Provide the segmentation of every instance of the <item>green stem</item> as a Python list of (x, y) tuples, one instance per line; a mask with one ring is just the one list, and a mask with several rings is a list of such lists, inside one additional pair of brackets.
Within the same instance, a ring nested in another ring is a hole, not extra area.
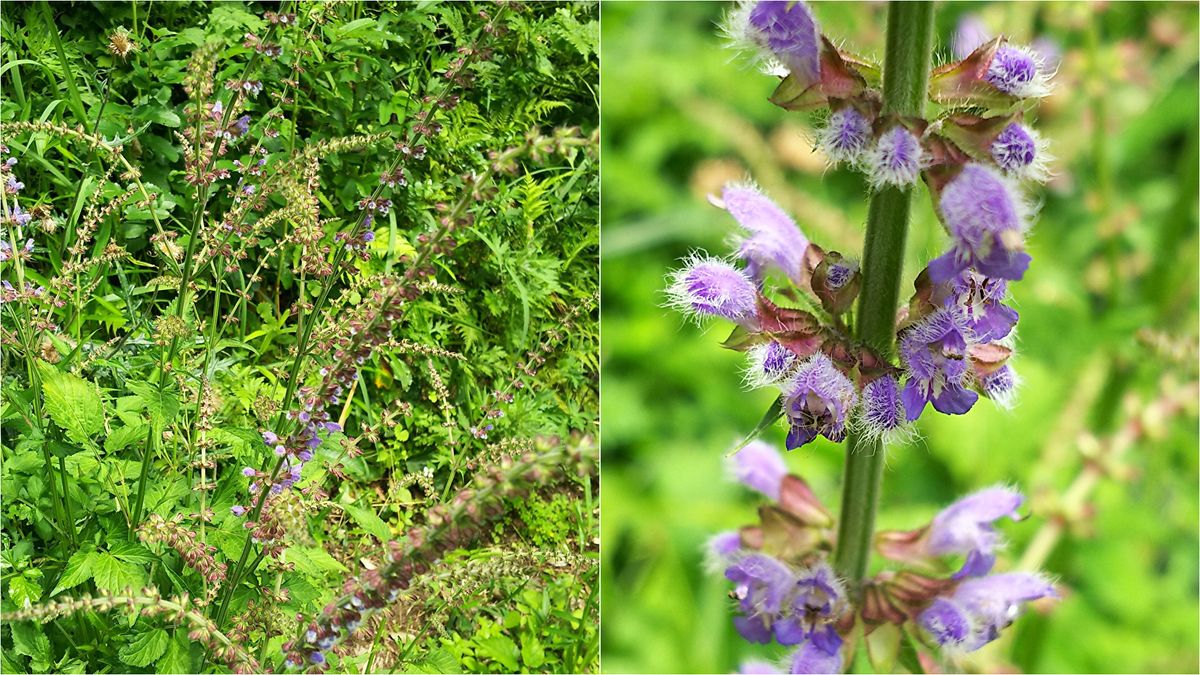
[[(856, 315), (856, 336), (888, 359), (894, 352), (895, 320), (901, 280), (912, 190), (887, 187), (875, 193), (870, 203), (863, 257), (863, 284)], [(925, 103), (933, 37), (933, 7), (931, 2), (905, 2), (895, 0), (889, 4), (884, 72), (884, 112), (910, 116), (922, 116)], [(837, 570), (855, 586), (866, 576), (885, 456), (878, 441), (871, 441), (852, 433), (848, 440), (837, 548), (835, 562)]]

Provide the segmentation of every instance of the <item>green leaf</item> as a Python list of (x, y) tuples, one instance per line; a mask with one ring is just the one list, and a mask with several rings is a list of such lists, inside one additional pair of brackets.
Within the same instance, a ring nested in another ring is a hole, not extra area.
[(135, 542), (121, 541), (114, 544), (110, 544), (110, 548), (109, 552), (115, 557), (123, 561), (133, 563), (151, 563), (159, 558), (145, 547)]
[(139, 568), (131, 563), (122, 562), (109, 553), (98, 553), (92, 563), (93, 577), (98, 588), (115, 592), (124, 590), (128, 588), (137, 588), (143, 585), (144, 579)]
[(166, 651), (171, 639), (164, 629), (155, 629), (141, 634), (131, 643), (119, 650), (119, 658), (126, 664), (138, 667), (144, 667), (159, 659)]
[(105, 440), (104, 445), (104, 450), (108, 453), (112, 453), (117, 452), (137, 442), (145, 439), (146, 435), (146, 429), (144, 424), (131, 426), (122, 426), (118, 427), (111, 432)]
[(196, 672), (193, 668), (191, 653), (191, 643), (187, 640), (185, 630), (176, 630), (163, 655), (158, 661), (156, 671), (158, 673), (189, 673)]
[(165, 428), (179, 411), (180, 403), (171, 385), (160, 390), (158, 386), (149, 382), (139, 381), (132, 381), (127, 383), (128, 388), (137, 395), (138, 400), (146, 409), (154, 423)]
[(285, 551), (285, 561), (294, 563), (299, 570), (311, 576), (323, 576), (329, 572), (336, 572), (343, 573), (348, 572), (347, 568), (331, 556), (321, 547), (302, 547), (292, 546)]
[(53, 421), (64, 430), (69, 438), (77, 443), (92, 448), (97, 447), (94, 438), (104, 429), (104, 409), (98, 386), (70, 373), (62, 372), (40, 360), (38, 364), (41, 377), (46, 409)]
[(24, 576), (14, 576), (9, 579), (9, 587), (8, 598), (18, 607), (24, 607), (37, 601), (41, 598), (43, 591), (42, 587), (36, 582)]
[(760, 421), (755, 427), (728, 456), (732, 456), (748, 445), (783, 416), (783, 395), (781, 394), (775, 400), (764, 414)]
[(80, 551), (69, 557), (63, 572), (54, 588), (50, 594), (52, 596), (56, 595), (62, 591), (72, 588), (81, 584), (92, 578), (93, 574), (93, 563), (97, 555), (96, 551)]
[(393, 536), (390, 529), (384, 521), (370, 507), (364, 508), (352, 506), (346, 506), (345, 510), (360, 527), (366, 532), (383, 542), (389, 541)]
[(545, 661), (545, 657), (543, 648), (536, 636), (530, 635), (523, 635), (522, 639), (521, 654), (522, 660), (527, 669), (538, 669)]
[(518, 649), (515, 643), (508, 637), (504, 635), (499, 635), (478, 641), (477, 653), (490, 658), (504, 666), (506, 672), (519, 672), (520, 668), (516, 657)]
[[(43, 632), (41, 625), (33, 622), (23, 621), (6, 622), (11, 628), (14, 651), (19, 654), (31, 657), (34, 663), (48, 664), (51, 659), (50, 654), (50, 642)], [(35, 666), (34, 671), (40, 670)]]

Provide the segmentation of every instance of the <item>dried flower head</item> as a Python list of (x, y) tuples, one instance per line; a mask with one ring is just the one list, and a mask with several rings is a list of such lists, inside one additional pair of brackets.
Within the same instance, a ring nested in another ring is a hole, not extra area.
[(123, 60), (127, 60), (129, 54), (141, 50), (129, 33), (124, 27), (118, 27), (109, 35), (107, 49), (113, 55)]

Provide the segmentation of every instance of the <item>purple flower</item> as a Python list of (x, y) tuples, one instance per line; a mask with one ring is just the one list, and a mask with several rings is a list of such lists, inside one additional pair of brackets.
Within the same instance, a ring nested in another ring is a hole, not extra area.
[(757, 440), (750, 443), (736, 453), (731, 460), (731, 466), (734, 475), (739, 482), (775, 501), (779, 499), (782, 482), (788, 471), (782, 456), (772, 445), (763, 441)]
[(245, 507), (238, 505), (231, 506), (231, 511), (234, 515), (239, 517), (245, 514), (248, 511)]
[(862, 390), (862, 405), (860, 420), (865, 433), (872, 437), (879, 437), (902, 427), (908, 422), (900, 394), (899, 385), (895, 377), (891, 375), (884, 375), (868, 383)]
[(7, 179), (5, 187), (6, 192), (11, 195), (14, 195), (20, 192), (25, 186), (23, 182), (18, 181), (15, 177), (10, 175)]
[(263, 431), (262, 435), (264, 442), (268, 445), (274, 445), (278, 443), (278, 436), (274, 433), (270, 431)]
[(363, 233), (362, 238), (365, 243), (369, 243), (375, 240), (375, 233), (369, 230)]
[(757, 290), (753, 281), (742, 271), (725, 261), (717, 258), (695, 256), (689, 260), (685, 267), (672, 273), (668, 293), (671, 305), (687, 314), (698, 317), (704, 315), (715, 316), (731, 320), (743, 325), (753, 326), (756, 321)]
[(321, 664), (325, 663), (326, 659), (322, 652), (318, 651), (315, 651), (310, 654), (310, 660), (315, 664)]
[(845, 438), (845, 425), (847, 414), (854, 405), (857, 397), (854, 385), (833, 363), (826, 355), (817, 352), (801, 365), (796, 374), (784, 387), (784, 413), (791, 425), (786, 443), (787, 449), (791, 450), (811, 442), (819, 434), (838, 443)]
[(707, 569), (713, 572), (731, 565), (741, 550), (741, 534), (736, 530), (728, 530), (715, 535), (708, 540), (704, 548), (704, 556)]
[(978, 398), (976, 393), (965, 388), (964, 382), (968, 374), (968, 363), (965, 355), (969, 334), (965, 316), (957, 310), (944, 308), (936, 311), (907, 329), (900, 338), (899, 353), (908, 375), (901, 398), (909, 421), (916, 420), (930, 401), (938, 411), (947, 414), (963, 414), (969, 410)]
[(928, 533), (928, 551), (936, 556), (959, 554), (967, 555), (964, 566), (953, 576), (957, 579), (972, 576), (980, 576), (990, 571), (995, 561), (995, 550), (1001, 545), (1001, 538), (993, 526), (994, 521), (1006, 516), (1014, 520), (1019, 520), (1018, 508), (1023, 504), (1023, 496), (1014, 490), (997, 486), (976, 492), (955, 502), (940, 512), (931, 523)]
[(6, 241), (0, 240), (0, 262), (4, 262), (12, 258), (12, 246)]
[(902, 188), (913, 186), (920, 177), (920, 172), (927, 162), (927, 157), (920, 141), (915, 134), (904, 126), (897, 125), (882, 134), (866, 157), (868, 176), (875, 187), (890, 185)]
[(776, 341), (771, 341), (764, 344), (757, 345), (749, 351), (750, 365), (745, 378), (747, 385), (756, 388), (775, 384), (787, 375), (797, 359), (794, 353)]
[(250, 125), (250, 115), (241, 115), (234, 123), (233, 127), (239, 137), (248, 133)]
[(23, 211), (19, 205), (14, 202), (8, 218), (11, 223), (16, 226), (21, 227), (28, 225), (32, 218), (31, 215)]
[(1032, 258), (1023, 250), (1023, 236), (1026, 228), (1025, 207), (1014, 186), (999, 173), (980, 164), (969, 163), (942, 190), (938, 204), (941, 217), (953, 240), (951, 250), (930, 262), (928, 267), (931, 279), (938, 283), (950, 280), (970, 266), (986, 277), (1014, 280), (1022, 278)]
[(807, 4), (798, 0), (765, 0), (749, 4), (749, 12), (745, 19), (744, 36), (782, 63), (804, 89), (815, 83), (820, 79), (820, 39), (817, 24)]
[(1052, 584), (1039, 575), (1019, 572), (1014, 572), (969, 579), (959, 584), (949, 598), (938, 598), (918, 616), (918, 623), (941, 647), (955, 651), (968, 652), (976, 650), (997, 638), (1003, 628), (1011, 624), (1020, 611), (1022, 603), (1045, 597), (1057, 597)]
[(777, 269), (797, 284), (803, 278), (805, 255), (810, 243), (797, 225), (780, 207), (754, 187), (749, 185), (730, 184), (722, 190), (722, 205), (749, 235), (739, 241), (738, 256), (745, 261), (747, 273), (761, 283), (771, 267)]
[(1008, 283), (1002, 279), (991, 279), (966, 269), (952, 280), (943, 305), (948, 308), (958, 308), (965, 316), (967, 326), (977, 342), (993, 342), (1004, 338), (1011, 332), (1019, 317), (1016, 311), (1002, 304), (1007, 297)]
[(1046, 143), (1035, 130), (1014, 122), (1005, 127), (990, 144), (990, 153), (997, 166), (1007, 173), (1023, 178), (1044, 182), (1049, 176), (1047, 165)]
[(805, 641), (791, 656), (789, 672), (795, 674), (833, 674), (842, 672), (842, 661), (839, 637), (839, 646), (831, 651), (825, 649), (814, 640)]
[(246, 467), (242, 469), (242, 474), (247, 477), (253, 477), (257, 475), (257, 471), (250, 467)]
[(821, 130), (818, 140), (818, 146), (834, 163), (841, 162), (856, 164), (861, 160), (871, 141), (871, 122), (854, 107), (846, 106), (832, 114), (827, 125)]
[(783, 675), (783, 671), (768, 661), (756, 660), (743, 661), (738, 671), (739, 675)]
[(786, 565), (770, 556), (756, 553), (744, 557), (727, 568), (725, 574), (726, 578), (735, 583), (734, 596), (738, 601), (741, 614), (734, 619), (735, 628), (748, 641), (765, 644), (771, 641), (771, 626), (793, 589), (796, 577)]
[(1011, 408), (1015, 400), (1016, 391), (1020, 384), (1020, 378), (1010, 365), (1006, 364), (981, 378), (981, 387), (985, 396), (1004, 408)]
[(781, 644), (796, 645), (807, 640), (827, 653), (837, 653), (842, 641), (833, 624), (841, 617), (848, 605), (846, 594), (839, 580), (827, 563), (822, 562), (797, 573), (792, 596), (785, 607), (785, 614), (774, 626), (776, 638)]
[(984, 79), (1001, 92), (1017, 98), (1036, 98), (1044, 96), (1049, 92), (1048, 76), (1037, 53), (1027, 48), (1002, 44), (996, 51), (985, 75)]

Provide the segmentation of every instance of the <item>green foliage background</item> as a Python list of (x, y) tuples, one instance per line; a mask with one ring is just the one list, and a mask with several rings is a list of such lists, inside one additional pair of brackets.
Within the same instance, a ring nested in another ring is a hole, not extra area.
[[(722, 255), (735, 225), (728, 215), (705, 202), (726, 181), (752, 177), (791, 213), (810, 238), (828, 248), (859, 256), (867, 203), (864, 183), (856, 173), (826, 169), (809, 148), (813, 117), (778, 110), (766, 100), (775, 83), (722, 48), (717, 28), (723, 3), (608, 3), (601, 14), (604, 47), (603, 308), (603, 668), (610, 672), (731, 672), (744, 657), (782, 655), (739, 640), (732, 626), (727, 582), (703, 569), (702, 548), (707, 536), (754, 521), (755, 496), (724, 478), (723, 455), (758, 422), (775, 394), (740, 390), (741, 355), (719, 348), (728, 327), (695, 328), (662, 306), (664, 275), (695, 247)], [(1042, 207), (1029, 242), (1034, 266), (1012, 293), (1021, 316), (1017, 367), (1026, 381), (1018, 404), (1010, 413), (983, 402), (967, 416), (923, 415), (916, 442), (890, 449), (878, 527), (912, 529), (966, 491), (1001, 482), (1019, 485), (1031, 496), (1031, 518), (1001, 527), (1011, 543), (999, 566), (1013, 565), (1082, 466), (1080, 449), (1128, 423), (1130, 404), (1196, 379), (1197, 10), (1194, 3), (938, 3), (936, 63), (948, 61), (950, 39), (959, 16), (974, 11), (993, 33), (1003, 32), (1020, 42), (1046, 37), (1064, 52), (1055, 93), (1041, 105), (1037, 127), (1051, 141), (1057, 177), (1038, 197)], [(1194, 393), (1184, 412), (1155, 425), (1124, 457), (1125, 479), (1103, 478), (1088, 503), (1092, 517), (1068, 532), (1044, 566), (1068, 592), (1047, 615), (1028, 614), (979, 661), (994, 669), (1006, 661), (1027, 672), (1195, 672), (1198, 666), (1197, 438)], [(881, 3), (813, 3), (824, 33), (855, 51), (882, 56), (886, 8)], [(788, 455), (788, 463), (836, 511), (843, 448), (822, 440)], [(919, 187), (904, 274), (909, 280), (945, 243), (924, 187)], [(1181, 359), (1163, 359), (1135, 337), (1140, 328), (1167, 335), (1184, 347)], [(766, 437), (782, 447), (784, 430), (776, 427)]]
[[(305, 471), (305, 483), (323, 484), (335, 504), (303, 523), (317, 539), (282, 586), (291, 598), (273, 609), (291, 616), (316, 613), (382, 544), (423, 519), (423, 509), (468, 485), (490, 442), (597, 432), (598, 414), (597, 342), (598, 166), (594, 152), (579, 151), (521, 165), (482, 200), (474, 226), (458, 233), (455, 252), (434, 257), (438, 281), (459, 292), (428, 295), (409, 306), (404, 330), (394, 336), (465, 357), (432, 357), (451, 400), (441, 400), (423, 355), (386, 353), (366, 363), (345, 424), (351, 436), (373, 426), (380, 438), (360, 441), (362, 456), (345, 462), (345, 480), (323, 471), (338, 454), (336, 438)], [(195, 48), (211, 39), (223, 42), (216, 73), (217, 95), (228, 100), (224, 82), (240, 76), (253, 51), (241, 45), (245, 32), (265, 33), (264, 10), (298, 11), (311, 39), (289, 33), (282, 64), (308, 49), (293, 103), (280, 105), (279, 136), (265, 143), (274, 160), (305, 144), (357, 134), (389, 135), (366, 150), (330, 156), (321, 165), (319, 200), (327, 238), (359, 217), (358, 201), (371, 193), (425, 93), (484, 23), (479, 13), (499, 11), (492, 3), (4, 3), (0, 47), (0, 123), (39, 120), (86, 126), (108, 139), (127, 137), (127, 154), (157, 198), (165, 230), (187, 231), (193, 209), (175, 133), (185, 121), (184, 70)], [(154, 229), (147, 210), (130, 207), (101, 224), (93, 256), (112, 240), (131, 252), (88, 296), (55, 317), (67, 338), (89, 352), (116, 338), (120, 348), (59, 388), (64, 405), (95, 404), (79, 422), (64, 425), (70, 493), (81, 542), (75, 547), (50, 526), (44, 463), (19, 414), (33, 395), (20, 356), (5, 347), (2, 535), (3, 611), (88, 592), (154, 583), (163, 593), (203, 594), (199, 579), (170, 549), (141, 547), (118, 508), (136, 483), (142, 452), (113, 411), (140, 422), (138, 386), (153, 366), (152, 321), (166, 312), (170, 293), (152, 294), (148, 282), (163, 272), (148, 239)], [(412, 615), (441, 622), (409, 631), (394, 627), (384, 644), (399, 668), (439, 672), (590, 671), (597, 665), (597, 489), (592, 481), (557, 486), (534, 505), (514, 503), (487, 545), (572, 553), (592, 563), (570, 573), (534, 566), (488, 580), (486, 596), (424, 595)], [(569, 127), (586, 139), (598, 126), (598, 4), (532, 3), (509, 11), (490, 60), (472, 69), (477, 82), (452, 112), (418, 176), (375, 227), (374, 255), (358, 269), (364, 276), (400, 272), (417, 236), (437, 218), (432, 204), (456, 200), (464, 191), (460, 175), (488, 168), (488, 154), (523, 144), (530, 131)], [(217, 348), (212, 380), (220, 402), (215, 418), (219, 485), (207, 504), (217, 516), (201, 538), (218, 547), (218, 559), (233, 566), (246, 535), (228, 509), (246, 498), (240, 466), (260, 464), (269, 450), (258, 441), (257, 398), (282, 395), (276, 385), (296, 341), (295, 317), (286, 311), (300, 291), (293, 259), (270, 265), (252, 303)], [(189, 672), (202, 662), (182, 627), (169, 636), (152, 620), (114, 613), (47, 624), (4, 622), (2, 667), (5, 672)], [(62, 219), (98, 188), (102, 204), (123, 186), (95, 179), (98, 164), (83, 145), (27, 135), (9, 143), (22, 182), (21, 204), (44, 204)], [(470, 436), (494, 390), (503, 389), (570, 308), (584, 309), (531, 382), (496, 421), (488, 441)], [(164, 517), (197, 510), (196, 473), (176, 442), (155, 464), (147, 506)], [(71, 234), (38, 235), (32, 267), (51, 277)], [(290, 69), (268, 63), (265, 93), (248, 110), (257, 125)], [(109, 34), (127, 28), (140, 48), (125, 63), (106, 52)], [(369, 666), (368, 646), (334, 666), (360, 672)], [(167, 427), (180, 440), (193, 434), (183, 414)], [(253, 585), (278, 588), (276, 575), (263, 572)], [(246, 587), (233, 600), (236, 613), (256, 591)], [(284, 639), (278, 636), (260, 652), (275, 658)], [(431, 494), (404, 477), (429, 475)], [(447, 409), (457, 449), (450, 447), (442, 416)], [(212, 308), (200, 294), (200, 317)]]

